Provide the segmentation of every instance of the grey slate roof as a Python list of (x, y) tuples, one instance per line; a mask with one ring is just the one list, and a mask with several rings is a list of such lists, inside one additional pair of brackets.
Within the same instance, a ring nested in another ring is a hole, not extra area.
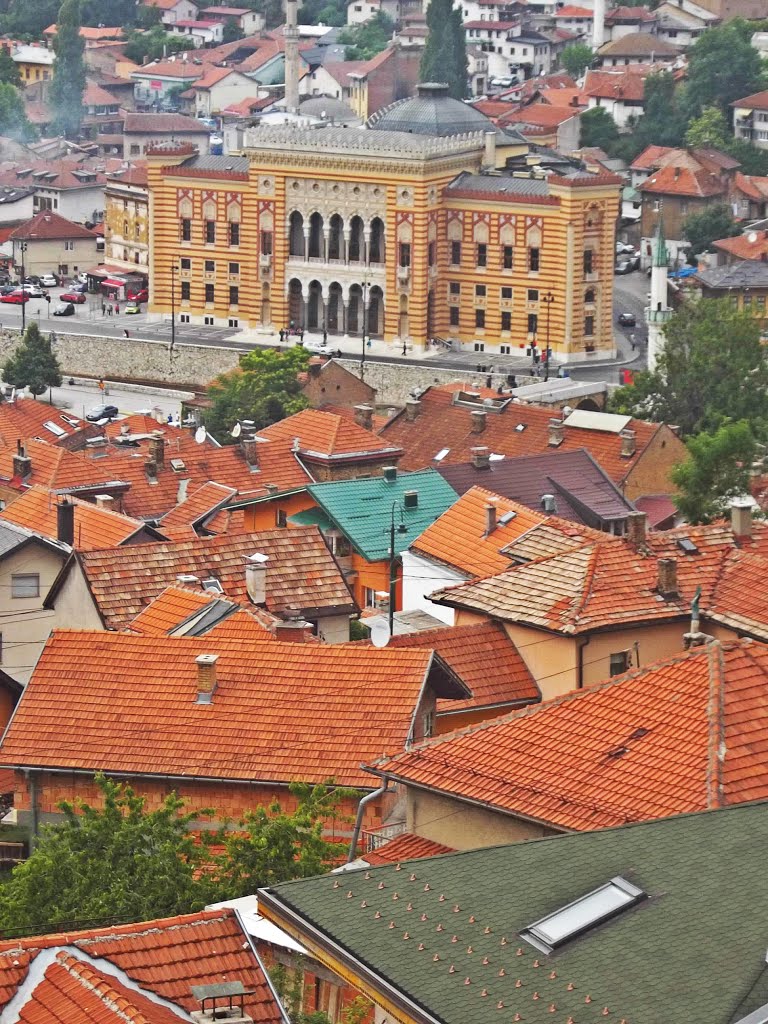
[[(768, 996), (764, 980), (767, 937), (768, 887), (763, 856), (768, 840), (768, 803), (754, 803), (598, 831), (554, 837), (298, 881), (259, 891), (260, 910), (289, 924), (299, 938), (311, 928), (313, 941), (333, 958), (340, 958), (380, 993), (392, 986), (402, 1012), (411, 1020), (461, 1024), (522, 1021), (526, 1024), (594, 1024), (603, 1020), (633, 1024), (725, 1024), (738, 1020)], [(519, 935), (529, 925), (600, 887), (618, 875), (642, 889), (647, 897), (630, 909), (568, 941), (554, 953), (544, 954)]]
[(197, 156), (186, 162), (183, 166), (205, 170), (218, 171), (229, 170), (242, 173), (248, 173), (250, 162), (247, 157), (238, 157), (219, 155), (209, 155), (207, 156)]
[(724, 266), (696, 272), (696, 279), (706, 287), (713, 289), (750, 288), (768, 288), (768, 264), (758, 260), (744, 260)]
[(550, 189), (545, 178), (515, 177), (504, 175), (480, 175), (463, 172), (446, 186), (447, 190), (458, 189), (469, 191), (497, 193), (501, 195), (521, 195), (544, 196), (548, 195)]
[(0, 525), (0, 559), (17, 549), (22, 547), (31, 540), (35, 541), (46, 546), (56, 548), (64, 554), (69, 554), (71, 548), (67, 545), (55, 540), (48, 538), (19, 526), (2, 521)]
[(478, 485), (522, 504), (536, 511), (542, 512), (541, 495), (554, 494), (556, 502), (555, 514), (565, 519), (598, 529), (606, 521), (625, 519), (634, 509), (633, 505), (618, 489), (586, 450), (579, 449), (572, 451), (555, 451), (539, 455), (491, 461), (486, 469), (476, 469), (471, 462), (447, 465), (439, 464), (436, 468), (460, 496), (473, 486)]

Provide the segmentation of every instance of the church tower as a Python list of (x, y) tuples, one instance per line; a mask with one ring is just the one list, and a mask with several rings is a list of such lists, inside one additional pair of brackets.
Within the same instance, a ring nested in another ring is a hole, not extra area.
[(292, 115), (297, 115), (299, 108), (299, 38), (297, 16), (298, 0), (285, 0), (285, 11), (286, 17), (284, 30), (285, 50), (285, 110)]
[(673, 312), (668, 303), (668, 257), (663, 228), (663, 217), (660, 215), (653, 243), (649, 306), (645, 309), (648, 333), (648, 369), (653, 371), (664, 344), (664, 329)]

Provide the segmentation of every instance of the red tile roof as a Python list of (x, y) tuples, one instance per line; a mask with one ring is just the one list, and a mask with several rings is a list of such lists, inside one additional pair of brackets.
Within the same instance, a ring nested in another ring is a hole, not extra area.
[(654, 12), (643, 6), (618, 6), (606, 12), (605, 18), (606, 24), (612, 24), (623, 20), (634, 21), (649, 22), (655, 20)]
[[(361, 763), (404, 748), (415, 726), (416, 713), (425, 685), (432, 685), (438, 696), (466, 698), (467, 690), (431, 650), (254, 641), (250, 643), (210, 635), (198, 638), (146, 637), (114, 632), (55, 631), (47, 643), (0, 746), (0, 765), (57, 766), (77, 770), (281, 783), (301, 780), (318, 784), (332, 776), (340, 785), (365, 786), (371, 781), (361, 770)], [(197, 656), (215, 654), (217, 685), (211, 702), (199, 704)]]
[(189, 494), (187, 498), (176, 506), (162, 518), (162, 524), (161, 529), (165, 530), (169, 527), (184, 526), (195, 526), (207, 516), (216, 512), (230, 499), (237, 493), (234, 489), (212, 482), (207, 482)]
[(444, 449), (449, 449), (441, 464), (465, 462), (472, 458), (472, 447), (487, 446), (491, 452), (509, 457), (536, 454), (550, 450), (586, 449), (615, 483), (621, 483), (629, 474), (658, 430), (671, 434), (668, 443), (679, 446), (681, 461), (686, 455), (682, 444), (665, 426), (637, 420), (628, 420), (627, 427), (635, 432), (636, 454), (628, 459), (621, 456), (621, 439), (617, 433), (604, 430), (563, 427), (563, 443), (556, 449), (548, 445), (548, 430), (552, 409), (508, 402), (501, 412), (487, 412), (484, 432), (472, 433), (472, 410), (482, 410), (482, 406), (454, 402), (453, 396), (463, 385), (431, 386), (421, 395), (419, 415), (411, 422), (402, 411), (380, 430), (380, 436), (404, 449), (405, 453), (399, 464), (401, 470), (417, 470), (431, 466), (436, 455)]
[(661, 161), (663, 157), (675, 151), (674, 147), (670, 147), (654, 145), (648, 145), (635, 159), (630, 166), (634, 170), (649, 170), (661, 166)]
[(11, 239), (22, 239), (32, 241), (82, 239), (90, 239), (95, 241), (96, 233), (82, 225), (70, 221), (50, 210), (41, 210), (29, 220), (17, 227), (11, 234)]
[(727, 184), (715, 174), (706, 170), (692, 170), (687, 167), (677, 167), (670, 164), (654, 171), (648, 179), (639, 186), (639, 190), (646, 193), (661, 195), (677, 195), (703, 198), (726, 194)]
[[(31, 461), (31, 474), (25, 482), (29, 484), (37, 484), (45, 488), (59, 490), (92, 489), (102, 484), (106, 486), (117, 479), (115, 475), (116, 464), (106, 465), (92, 460), (79, 452), (71, 452), (59, 446), (55, 446), (46, 442), (27, 439), (23, 444), (24, 450)], [(15, 447), (0, 448), (0, 477), (10, 481), (14, 478), (13, 459)]]
[[(74, 506), (74, 548), (83, 551), (120, 546), (146, 527), (144, 523), (115, 512), (75, 498), (68, 498)], [(0, 512), (0, 521), (10, 522), (34, 531), (52, 539), (57, 539), (57, 506), (59, 502), (57, 495), (43, 488), (32, 487), (22, 493)]]
[(438, 713), (448, 714), (474, 708), (533, 702), (540, 700), (540, 692), (525, 662), (502, 627), (490, 622), (426, 630), (414, 634), (393, 636), (388, 643), (388, 648), (433, 648), (465, 683), (472, 692), (472, 697), (465, 700), (442, 700), (438, 702)]
[(768, 90), (763, 90), (734, 101), (730, 103), (730, 107), (748, 108), (762, 110), (768, 110)]
[[(175, 1004), (188, 1013), (200, 1008), (191, 993), (191, 985), (215, 984), (225, 980), (241, 980), (246, 991), (245, 1010), (256, 1024), (282, 1024), (283, 1019), (259, 959), (253, 952), (234, 911), (223, 909), (128, 925), (0, 942), (0, 1007), (6, 1006), (24, 980), (29, 978), (31, 965), (50, 951), (56, 954), (61, 946), (68, 962), (81, 962), (82, 968), (104, 976), (114, 987), (117, 978), (104, 970), (104, 961), (125, 974), (119, 984), (146, 1009), (150, 993)], [(60, 1001), (34, 1018), (35, 1024), (57, 1020), (80, 1024), (75, 1008)], [(166, 1017), (149, 1017), (150, 1024), (166, 1024)], [(156, 1000), (150, 1000), (155, 1012), (161, 1009)], [(93, 1017), (87, 1021), (108, 1020), (113, 1018)], [(84, 991), (80, 990), (76, 1002), (84, 998)], [(172, 1018), (178, 1024), (179, 1015)]]
[(573, 17), (593, 19), (594, 14), (592, 10), (574, 5), (566, 4), (554, 13), (556, 18), (575, 18)]
[(544, 103), (532, 103), (520, 110), (506, 115), (499, 119), (502, 124), (521, 124), (544, 128), (554, 128), (578, 115), (580, 110), (574, 108), (562, 107)]
[(301, 458), (312, 461), (321, 460), (351, 460), (360, 461), (372, 456), (378, 461), (385, 456), (391, 456), (395, 461), (401, 454), (400, 449), (378, 435), (360, 426), (347, 417), (328, 412), (321, 409), (306, 409), (259, 431), (259, 437), (269, 440), (298, 441), (298, 452)]
[[(196, 134), (205, 133), (209, 130), (196, 119), (185, 115), (169, 113), (148, 113), (126, 112), (124, 127), (124, 133), (139, 133)], [(194, 75), (196, 79), (203, 75)], [(141, 68), (142, 72), (147, 68)]]
[(42, 179), (47, 189), (81, 189), (85, 188), (102, 189), (107, 175), (120, 168), (123, 159), (113, 158), (90, 158), (79, 155), (53, 160), (32, 159), (22, 164), (18, 161), (3, 161), (0, 165), (0, 186), (37, 185)]
[(725, 252), (739, 259), (762, 260), (768, 255), (768, 230), (749, 231), (744, 234), (713, 241), (712, 245), (719, 250)]
[(626, 69), (616, 69), (588, 70), (584, 84), (584, 94), (588, 97), (636, 102), (644, 100), (644, 85), (645, 79), (651, 71), (650, 67), (637, 66)]
[(527, 816), (563, 829), (588, 830), (768, 797), (768, 718), (764, 696), (768, 682), (768, 646), (744, 639), (733, 643), (713, 643), (632, 671), (592, 687), (576, 691), (414, 748), (411, 752), (378, 762), (373, 770), (399, 780), (483, 804), (506, 814)]
[[(166, 587), (129, 625), (128, 632), (145, 636), (188, 635), (190, 626), (194, 625), (194, 635), (216, 636), (224, 639), (257, 640), (273, 639), (273, 635), (266, 627), (272, 624), (271, 617), (262, 610), (255, 608), (248, 610), (225, 598), (221, 594), (203, 589), (179, 585)], [(220, 617), (207, 617), (214, 611), (220, 613)]]
[(76, 415), (31, 398), (15, 398), (14, 401), (0, 401), (0, 443), (6, 446), (15, 446), (16, 440), (38, 436), (49, 444), (64, 447), (71, 450), (84, 447), (88, 437), (97, 434), (98, 430)]
[(178, 575), (194, 575), (200, 579), (217, 578), (222, 585), (223, 595), (247, 607), (251, 605), (245, 582), (245, 561), (253, 553), (267, 555), (267, 610), (274, 615), (294, 609), (311, 616), (355, 611), (354, 602), (339, 568), (316, 526), (264, 531), (257, 533), (225, 535), (184, 541), (149, 544), (80, 553), (78, 558), (94, 600), (107, 627), (115, 630), (127, 626), (147, 604), (168, 586), (176, 583)]
[(405, 832), (384, 844), (362, 855), (362, 859), (371, 866), (378, 866), (386, 864), (396, 863), (456, 852), (454, 849), (421, 837), (412, 833)]

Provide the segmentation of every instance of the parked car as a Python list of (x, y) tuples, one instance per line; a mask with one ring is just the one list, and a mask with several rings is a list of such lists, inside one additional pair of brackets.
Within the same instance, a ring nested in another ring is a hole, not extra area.
[(148, 301), (148, 289), (144, 288), (132, 293), (128, 293), (127, 296), (128, 301), (132, 300), (139, 303), (146, 302)]
[(59, 302), (53, 311), (53, 316), (70, 316), (75, 314), (75, 306), (70, 302)]
[(29, 275), (24, 278), (22, 283), (25, 285), (39, 285), (40, 281), (39, 277), (35, 275)]
[(90, 410), (86, 415), (86, 420), (90, 422), (98, 422), (102, 420), (109, 420), (113, 419), (119, 415), (119, 411), (117, 407), (113, 405), (106, 404), (97, 406)]
[(87, 284), (77, 281), (75, 281), (69, 286), (68, 290), (72, 292), (81, 293), (85, 293), (87, 290)]
[(123, 312), (128, 315), (133, 314), (137, 314), (141, 313), (141, 306), (139, 302), (134, 300), (130, 300), (125, 306)]
[(7, 284), (0, 286), (0, 295), (7, 295), (13, 293), (18, 286), (14, 285)]
[(621, 275), (626, 274), (631, 272), (632, 268), (630, 260), (625, 259), (616, 262), (615, 269), (615, 275)]
[(332, 355), (332, 350), (326, 342), (319, 340), (308, 339), (303, 342), (303, 346), (307, 351), (315, 354)]
[(82, 304), (86, 302), (86, 296), (84, 293), (76, 291), (68, 291), (60, 294), (60, 301), (78, 304)]
[(629, 244), (618, 241), (616, 243), (616, 255), (629, 255), (635, 253), (635, 247)]
[(636, 327), (636, 318), (633, 313), (623, 312), (617, 316), (617, 321), (620, 326), (631, 327)]
[(15, 289), (19, 292), (23, 291), (29, 298), (44, 298), (44, 292), (37, 284), (25, 283), (21, 288)]
[(57, 287), (59, 283), (58, 277), (52, 273), (46, 273), (41, 276), (38, 283), (43, 287), (48, 288)]
[(85, 273), (81, 273), (77, 274), (75, 280), (79, 282), (87, 285), (88, 281), (88, 277)]
[(25, 292), (14, 290), (8, 294), (0, 295), (0, 302), (12, 304), (23, 304), (29, 301), (29, 295)]

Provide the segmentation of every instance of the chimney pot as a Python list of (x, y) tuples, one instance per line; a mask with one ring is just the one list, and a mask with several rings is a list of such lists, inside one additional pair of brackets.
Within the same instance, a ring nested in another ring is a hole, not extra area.
[(658, 567), (657, 590), (663, 597), (675, 597), (679, 595), (677, 577), (677, 560), (673, 558), (660, 558), (658, 561)]
[(30, 457), (25, 454), (25, 450), (21, 442), (17, 442), (17, 451), (12, 460), (13, 466), (13, 476), (25, 480), (31, 475), (32, 467), (32, 462)]
[(472, 463), (474, 468), (480, 470), (490, 469), (490, 449), (485, 446), (479, 446), (471, 448), (472, 458)]
[(541, 498), (541, 503), (542, 509), (545, 513), (552, 514), (556, 512), (556, 507), (555, 496), (550, 493), (544, 493)]
[(75, 504), (65, 499), (60, 502), (57, 506), (57, 540), (70, 546), (74, 546), (74, 520)]
[(397, 478), (397, 470), (395, 466), (383, 466), (382, 471), (384, 480), (388, 483), (394, 483)]
[(95, 502), (97, 507), (105, 509), (112, 509), (114, 505), (114, 496), (107, 494), (97, 494), (95, 497)]
[(354, 418), (356, 423), (361, 427), (368, 430), (372, 430), (373, 426), (373, 407), (366, 404), (362, 404), (354, 406)]
[(245, 573), (246, 589), (251, 602), (255, 605), (264, 605), (266, 601), (266, 584), (268, 556), (257, 552), (246, 558)]
[(731, 515), (731, 526), (734, 537), (738, 540), (747, 539), (751, 539), (752, 535), (752, 503), (745, 499), (737, 499), (732, 501), (730, 505)]
[(323, 366), (323, 361), (319, 359), (312, 359), (308, 365), (308, 371), (309, 375), (315, 378), (319, 377)]
[(165, 445), (164, 436), (162, 431), (153, 431), (149, 444), (149, 454), (151, 459), (155, 462), (156, 466), (162, 466), (164, 463)]
[(621, 446), (620, 454), (622, 458), (629, 458), (634, 456), (636, 452), (636, 434), (634, 430), (630, 429), (625, 429), (620, 432)]
[(274, 626), (275, 639), (282, 642), (305, 643), (312, 634), (312, 626), (303, 619), (298, 611), (286, 610), (287, 619), (281, 621), (277, 621)]
[(548, 445), (551, 447), (558, 447), (563, 443), (564, 437), (564, 429), (562, 420), (557, 418), (551, 418), (548, 425)]
[(240, 444), (243, 455), (247, 464), (252, 471), (258, 469), (259, 464), (258, 455), (258, 446), (259, 442), (252, 438), (242, 438)]
[(157, 464), (154, 458), (150, 456), (145, 463), (145, 471), (149, 484), (157, 484)]
[(212, 654), (203, 654), (196, 657), (198, 690), (197, 703), (211, 703), (217, 684), (216, 664), (220, 655)]
[(471, 431), (478, 434), (485, 431), (487, 414), (484, 410), (473, 410), (471, 413)]
[(630, 544), (637, 548), (644, 546), (647, 540), (647, 513), (639, 511), (633, 511), (627, 516), (626, 523), (626, 536)]
[(421, 403), (420, 399), (410, 398), (406, 400), (405, 410), (407, 421), (412, 422), (418, 417), (421, 409)]
[(496, 506), (489, 503), (484, 506), (485, 516), (485, 536), (488, 536), (493, 533), (496, 527)]

